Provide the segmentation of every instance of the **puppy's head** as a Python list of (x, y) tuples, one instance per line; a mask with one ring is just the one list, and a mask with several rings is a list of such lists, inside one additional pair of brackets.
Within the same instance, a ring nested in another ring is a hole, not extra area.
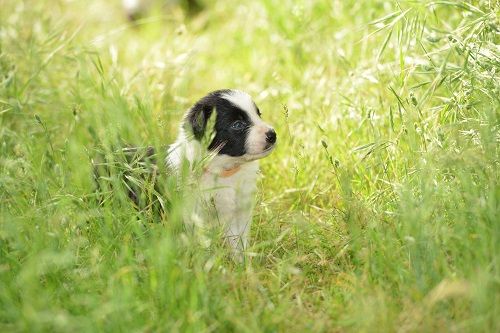
[[(235, 90), (219, 90), (211, 93), (201, 99), (188, 111), (185, 121), (187, 128), (193, 135), (195, 139), (206, 144), (209, 151), (213, 151), (220, 155), (226, 155), (239, 158), (244, 161), (250, 161), (265, 157), (274, 149), (276, 142), (276, 133), (273, 128), (262, 120), (260, 111), (248, 94)], [(208, 125), (210, 117), (214, 120)], [(206, 137), (210, 138), (204, 141)]]

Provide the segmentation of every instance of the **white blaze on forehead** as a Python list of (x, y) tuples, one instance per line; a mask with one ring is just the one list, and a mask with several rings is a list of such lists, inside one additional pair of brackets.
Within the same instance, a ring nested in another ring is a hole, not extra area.
[(232, 90), (228, 92), (221, 95), (221, 98), (225, 99), (229, 101), (234, 105), (245, 111), (250, 117), (254, 122), (258, 117), (256, 107), (251, 97), (247, 93), (240, 91), (236, 90)]

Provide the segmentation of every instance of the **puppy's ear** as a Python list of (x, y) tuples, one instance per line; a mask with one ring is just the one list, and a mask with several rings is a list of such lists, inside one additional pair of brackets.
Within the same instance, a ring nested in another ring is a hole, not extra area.
[(213, 96), (209, 95), (203, 98), (196, 103), (188, 112), (186, 119), (186, 124), (188, 128), (190, 128), (196, 140), (201, 140), (205, 133), (208, 121), (215, 107)]

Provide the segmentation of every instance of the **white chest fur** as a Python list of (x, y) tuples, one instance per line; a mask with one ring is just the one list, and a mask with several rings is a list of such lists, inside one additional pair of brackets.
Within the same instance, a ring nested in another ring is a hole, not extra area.
[(212, 203), (215, 209), (216, 217), (217, 220), (225, 230), (225, 234), (234, 250), (243, 249), (247, 246), (248, 240), (248, 236), (251, 224), (255, 197), (256, 185), (256, 179), (258, 175), (259, 168), (258, 161), (252, 161), (241, 165), (239, 171), (227, 177), (222, 177), (220, 172), (209, 171), (203, 174), (200, 185), (203, 194), (202, 197), (206, 203)]

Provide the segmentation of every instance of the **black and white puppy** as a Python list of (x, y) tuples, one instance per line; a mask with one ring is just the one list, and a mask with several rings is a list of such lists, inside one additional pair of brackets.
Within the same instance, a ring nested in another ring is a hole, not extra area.
[(222, 225), (233, 251), (238, 252), (246, 248), (251, 224), (256, 184), (259, 168), (258, 160), (265, 157), (271, 153), (275, 147), (277, 138), (275, 130), (261, 119), (261, 112), (248, 94), (237, 90), (219, 90), (210, 93), (194, 104), (187, 112), (183, 120), (177, 140), (169, 149), (166, 164), (175, 170), (179, 170), (184, 162), (194, 165), (209, 154), (210, 157), (199, 180), (201, 194), (196, 205), (198, 208), (196, 213), (203, 217), (205, 213), (201, 211), (205, 203), (212, 203), (217, 215), (217, 219)]

